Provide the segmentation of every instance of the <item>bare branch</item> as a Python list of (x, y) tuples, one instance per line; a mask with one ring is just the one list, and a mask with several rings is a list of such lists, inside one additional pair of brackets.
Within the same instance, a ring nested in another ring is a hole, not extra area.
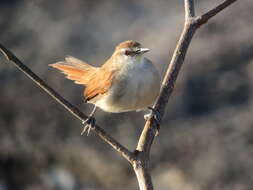
[[(173, 54), (173, 56), (166, 73), (162, 84), (161, 91), (158, 98), (156, 104), (155, 102), (154, 109), (160, 113), (161, 117), (163, 117), (165, 108), (170, 97), (174, 89), (174, 87), (177, 77), (182, 65), (188, 48), (192, 38), (199, 24), (193, 20), (195, 19), (186, 19), (189, 17), (186, 17), (185, 24), (183, 31), (177, 44), (177, 46)], [(153, 117), (151, 120), (148, 120), (145, 125), (139, 140), (137, 148), (138, 151), (142, 151), (149, 152), (155, 135), (155, 128), (159, 127), (160, 124), (156, 123)], [(185, 0), (185, 10), (189, 12), (185, 15), (190, 15), (194, 14), (194, 10), (193, 0)], [(216, 11), (217, 13), (222, 10), (226, 7), (236, 0), (230, 0), (226, 0), (225, 2), (218, 6), (220, 8), (215, 8)], [(218, 12), (216, 9), (220, 9)], [(209, 12), (204, 15), (207, 15), (210, 11)], [(230, 2), (228, 5), (228, 1)], [(213, 16), (209, 16), (210, 18)]]
[[(172, 59), (170, 63), (164, 78), (159, 96), (153, 108), (160, 113), (162, 119), (165, 109), (169, 99), (174, 89), (175, 83), (182, 65), (189, 46), (194, 34), (200, 25), (205, 23), (206, 21), (231, 4), (237, 0), (228, 0), (223, 3), (216, 8), (210, 11), (197, 19), (195, 17), (194, 4), (194, 0), (185, 0), (185, 21), (184, 28), (176, 47), (173, 54)], [(151, 178), (148, 174), (148, 169), (149, 157), (151, 147), (156, 133), (156, 129), (159, 129), (160, 124), (155, 121), (154, 117), (146, 122), (143, 130), (139, 139), (136, 151), (139, 152), (139, 155), (146, 155), (139, 157), (140, 163), (138, 168), (134, 168), (137, 176), (138, 180), (143, 180), (139, 184), (141, 189), (145, 186), (147, 190), (153, 189)]]
[(195, 0), (185, 0), (185, 4), (184, 2), (185, 8), (185, 20), (187, 20), (187, 19), (195, 17), (194, 1)]
[[(188, 16), (194, 15), (194, 8), (193, 1), (186, 1), (185, 2), (186, 11), (190, 11), (186, 15), (184, 28), (176, 47), (174, 51), (172, 59), (170, 63), (162, 84), (160, 93), (154, 108), (156, 110), (160, 113), (161, 117), (163, 117), (166, 105), (171, 94), (172, 94), (177, 77), (180, 69), (182, 65), (188, 48), (192, 38), (197, 28), (192, 19), (190, 20)], [(147, 190), (152, 190), (153, 188), (152, 181), (150, 176), (148, 172), (149, 166), (149, 157), (150, 151), (156, 132), (159, 127), (160, 123), (157, 123), (154, 118), (149, 119), (146, 123), (139, 139), (138, 144), (136, 150), (140, 156), (138, 157), (140, 161), (139, 167), (135, 168), (135, 172), (137, 176), (138, 180), (142, 180), (139, 184), (141, 190), (145, 186)]]
[[(180, 69), (182, 65), (188, 48), (192, 38), (196, 30), (196, 25), (190, 20), (186, 19), (185, 22), (186, 23), (182, 33), (173, 54), (173, 56), (166, 73), (163, 81), (160, 94), (154, 107), (155, 110), (159, 111), (159, 112), (162, 118), (163, 117), (165, 108), (169, 98), (173, 91), (176, 80)], [(149, 152), (155, 135), (155, 130), (151, 128), (157, 128), (157, 121), (156, 123), (153, 117), (152, 119), (146, 122), (144, 129), (139, 140), (139, 142), (137, 148), (138, 151), (142, 151)], [(191, 5), (192, 8), (195, 5)], [(184, 2), (188, 2), (187, 0)]]
[[(87, 116), (76, 107), (68, 102), (68, 101), (61, 96), (54, 90), (49, 86), (40, 78), (26, 66), (10, 51), (1, 44), (0, 45), (0, 51), (5, 55), (6, 59), (12, 61), (16, 67), (28, 76), (34, 82), (41, 88), (45, 91), (54, 99), (59, 103), (73, 115), (78, 119), (82, 121), (86, 120)], [(133, 163), (134, 157), (133, 153), (128, 150), (127, 148), (122, 145), (116, 140), (102, 129), (102, 128), (97, 125), (96, 125), (93, 130), (97, 135), (107, 143), (110, 145), (131, 163)]]
[[(192, 21), (192, 23), (185, 25), (185, 26), (173, 55), (172, 59), (169, 65), (169, 67), (164, 78), (159, 96), (154, 108), (156, 110), (160, 113), (161, 117), (163, 117), (166, 105), (173, 91), (176, 80), (179, 72), (182, 65), (188, 48), (192, 38), (196, 30), (196, 26)], [(153, 117), (151, 120), (147, 121), (140, 137), (137, 148), (138, 151), (142, 151), (149, 152), (155, 135), (156, 128), (159, 128), (158, 124)]]
[(138, 164), (135, 164), (134, 166), (134, 170), (136, 174), (140, 189), (141, 190), (153, 190), (152, 179), (151, 181), (150, 171), (149, 173), (147, 166), (146, 168), (142, 167), (139, 167)]
[(205, 23), (208, 22), (209, 18), (210, 19), (216, 15), (227, 7), (233, 3), (237, 1), (238, 0), (225, 0), (225, 1), (216, 7), (212, 9), (206, 13), (198, 17), (196, 20), (198, 27), (199, 27)]

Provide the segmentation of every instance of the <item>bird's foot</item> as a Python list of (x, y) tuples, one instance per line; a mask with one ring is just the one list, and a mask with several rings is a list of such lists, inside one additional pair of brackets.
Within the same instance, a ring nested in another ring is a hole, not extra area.
[(82, 123), (84, 126), (82, 131), (81, 134), (82, 136), (87, 130), (87, 137), (89, 134), (90, 130), (94, 128), (96, 121), (94, 117), (93, 116), (89, 116), (87, 119), (82, 122)]
[(152, 118), (153, 116), (155, 123), (156, 121), (156, 127), (157, 125), (156, 132), (156, 136), (160, 134), (159, 133), (160, 127), (159, 128), (161, 121), (161, 114), (155, 109), (151, 107), (148, 107), (148, 108), (150, 111), (150, 113), (144, 115), (144, 118), (146, 121)]
[(154, 118), (156, 121), (156, 122), (160, 123), (161, 121), (161, 114), (155, 109), (151, 107), (148, 107), (148, 108), (150, 111), (150, 113), (144, 115), (144, 119), (147, 120), (152, 118), (153, 116)]

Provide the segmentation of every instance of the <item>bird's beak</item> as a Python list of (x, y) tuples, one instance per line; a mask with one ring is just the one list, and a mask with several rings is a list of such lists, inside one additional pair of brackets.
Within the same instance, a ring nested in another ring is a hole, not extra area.
[(140, 48), (139, 53), (141, 53), (142, 54), (150, 51), (150, 49), (146, 48)]

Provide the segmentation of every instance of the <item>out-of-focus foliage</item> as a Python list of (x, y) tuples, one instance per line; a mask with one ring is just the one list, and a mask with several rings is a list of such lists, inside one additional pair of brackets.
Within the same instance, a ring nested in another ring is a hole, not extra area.
[[(152, 149), (151, 162), (152, 172), (156, 189), (189, 190), (247, 190), (253, 188), (253, 100), (252, 96), (253, 80), (253, 5), (252, 0), (246, 0), (237, 2), (210, 21), (197, 32), (190, 47), (167, 110), (160, 133)], [(48, 64), (61, 60), (68, 54), (84, 60), (94, 65), (101, 65), (111, 54), (115, 45), (122, 41), (132, 39), (137, 40), (152, 50), (147, 56), (154, 61), (162, 74), (164, 74), (181, 31), (184, 17), (183, 1), (151, 0), (133, 1), (113, 0), (107, 1), (97, 0), (89, 1), (77, 0), (73, 1), (67, 0), (44, 1), (40, 0), (1, 0), (0, 5), (0, 42), (6, 45), (25, 63), (63, 96), (86, 113), (92, 110), (90, 106), (84, 104), (82, 97), (83, 87), (75, 85), (56, 71), (48, 67)], [(138, 189), (137, 182), (129, 164), (94, 135), (80, 137), (81, 123), (74, 118), (1, 56), (0, 61), (0, 190), (27, 189), (86, 189), (90, 190), (109, 189)], [(96, 116), (97, 122), (133, 151), (143, 125), (143, 113), (110, 114), (99, 111)], [(221, 0), (195, 1), (197, 14), (202, 13), (218, 4)]]

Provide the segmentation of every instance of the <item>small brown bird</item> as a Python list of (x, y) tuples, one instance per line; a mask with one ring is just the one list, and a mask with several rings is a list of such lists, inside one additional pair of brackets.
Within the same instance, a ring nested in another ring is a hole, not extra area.
[(85, 86), (84, 94), (85, 102), (91, 103), (95, 105), (94, 108), (89, 117), (84, 123), (86, 124), (81, 134), (88, 130), (88, 134), (91, 127), (95, 125), (95, 120), (93, 116), (97, 107), (98, 107), (107, 112), (111, 112), (115, 113), (133, 111), (138, 111), (146, 109), (154, 103), (158, 95), (160, 87), (160, 77), (159, 73), (151, 61), (142, 55), (150, 50), (142, 47), (140, 43), (131, 40), (123, 42), (116, 46), (115, 50), (111, 57), (100, 67), (93, 67), (87, 63), (73, 57), (66, 57), (64, 61), (59, 62), (49, 65), (60, 70), (65, 74), (68, 79), (74, 80), (76, 84), (80, 84)]

